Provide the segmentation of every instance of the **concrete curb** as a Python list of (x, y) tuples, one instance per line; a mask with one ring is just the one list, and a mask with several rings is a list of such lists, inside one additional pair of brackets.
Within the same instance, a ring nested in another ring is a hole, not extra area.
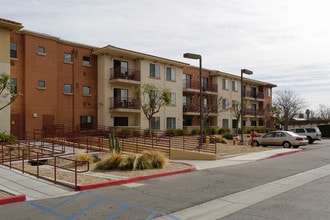
[(26, 195), (22, 194), (21, 195), (17, 195), (4, 198), (1, 198), (0, 201), (0, 205), (12, 203), (25, 201), (26, 199)]
[(76, 190), (80, 191), (98, 188), (108, 186), (125, 184), (141, 181), (147, 179), (155, 178), (172, 175), (178, 174), (195, 171), (196, 169), (196, 167), (190, 164), (184, 163), (181, 164), (185, 164), (191, 166), (191, 167), (180, 170), (166, 172), (153, 174), (141, 176), (133, 177), (125, 179), (115, 180), (111, 181), (107, 181), (98, 183), (82, 185), (77, 187), (78, 189)]
[(295, 153), (303, 151), (303, 149), (295, 149), (290, 151), (279, 153), (273, 154), (269, 156), (267, 156), (263, 158), (258, 159), (258, 161), (261, 160), (269, 159), (272, 158), (286, 155)]

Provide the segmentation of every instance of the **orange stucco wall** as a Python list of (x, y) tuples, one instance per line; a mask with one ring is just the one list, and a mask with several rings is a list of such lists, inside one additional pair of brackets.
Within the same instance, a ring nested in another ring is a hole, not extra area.
[[(19, 115), (19, 122), (20, 126), (19, 131), (21, 137), (25, 131), (33, 131), (33, 129), (43, 129), (47, 118), (53, 118), (53, 124), (64, 124), (65, 126), (79, 128), (80, 124), (80, 116), (93, 116), (96, 123), (97, 115), (96, 104), (97, 96), (96, 79), (97, 69), (96, 56), (92, 55), (92, 47), (64, 42), (60, 41), (56, 38), (48, 37), (23, 32), (11, 34), (11, 42), (17, 43), (17, 48), (18, 58), (11, 61), (12, 64), (11, 69), (13, 78), (17, 78), (17, 86), (19, 97), (12, 105), (12, 109), (11, 114)], [(78, 53), (73, 54), (73, 63), (64, 63), (64, 53), (72, 53), (73, 50)], [(73, 90), (73, 94), (64, 94), (64, 84), (72, 84)], [(83, 86), (90, 86), (91, 96), (83, 96)], [(83, 56), (90, 57), (90, 66), (83, 66)], [(45, 88), (38, 87), (38, 80), (45, 81)], [(46, 51), (42, 54), (38, 53), (38, 46), (44, 47)]]

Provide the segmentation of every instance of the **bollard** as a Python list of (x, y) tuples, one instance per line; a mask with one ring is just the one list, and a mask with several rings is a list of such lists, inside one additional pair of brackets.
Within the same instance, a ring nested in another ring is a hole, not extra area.
[(253, 130), (251, 133), (251, 147), (254, 147), (254, 137), (255, 135)]
[(206, 136), (206, 146), (208, 146), (210, 142), (210, 137), (208, 136)]

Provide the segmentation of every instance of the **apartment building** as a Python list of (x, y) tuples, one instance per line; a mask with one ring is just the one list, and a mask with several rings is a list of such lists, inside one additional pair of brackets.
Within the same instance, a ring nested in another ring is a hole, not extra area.
[[(78, 43), (66, 41), (56, 37), (25, 30), (20, 30), (23, 26), (19, 23), (0, 19), (0, 36), (6, 43), (1, 45), (0, 60), (0, 67), (5, 72), (11, 73), (18, 97), (7, 112), (0, 111), (1, 123), (1, 129), (5, 128), (18, 137), (24, 137), (25, 133), (38, 129), (44, 130), (46, 134), (52, 132), (54, 125), (59, 124), (78, 130), (93, 128), (100, 126), (114, 126), (146, 129), (149, 125), (136, 99), (136, 93), (141, 90), (141, 86), (147, 83), (152, 84), (161, 89), (165, 88), (171, 90), (171, 105), (163, 108), (152, 118), (151, 128), (160, 130), (173, 129), (198, 129), (200, 121), (199, 102), (200, 87), (199, 68), (186, 63), (109, 45), (99, 48)], [(206, 126), (235, 129), (239, 124), (233, 112), (240, 102), (241, 94), (241, 78), (236, 75), (215, 70), (202, 69), (202, 100)], [(272, 126), (272, 116), (270, 111), (272, 100), (272, 88), (277, 86), (270, 83), (244, 78), (243, 85), (244, 110), (243, 119), (243, 127)], [(6, 122), (4, 127), (2, 121)]]
[(24, 137), (25, 132), (30, 132), (34, 129), (41, 129), (47, 134), (51, 134), (55, 124), (61, 124), (76, 129), (92, 128), (96, 125), (97, 111), (97, 63), (96, 56), (92, 55), (93, 47), (62, 40), (56, 37), (25, 30), (21, 30), (10, 34), (10, 71), (16, 88), (17, 98), (11, 106), (10, 122), (11, 124), (11, 133), (19, 137)]
[[(241, 93), (243, 96), (243, 127), (249, 128), (262, 127), (273, 128), (273, 119), (271, 111), (272, 101), (272, 89), (277, 86), (271, 83), (245, 78), (243, 78), (243, 92), (241, 92), (241, 77), (236, 75), (231, 74), (215, 70), (211, 70), (203, 68), (202, 73), (202, 87), (204, 118), (203, 120), (206, 126), (210, 126), (216, 128), (228, 128), (234, 131), (236, 128), (240, 127), (240, 121), (235, 112), (240, 111), (241, 101)], [(184, 128), (190, 130), (198, 127), (200, 122), (199, 115), (200, 80), (199, 77), (199, 67), (185, 66), (183, 70), (183, 112)]]
[[(9, 50), (10, 52), (10, 41), (11, 33), (13, 33), (23, 28), (22, 24), (17, 22), (4, 19), (0, 19), (0, 70), (0, 74), (5, 73), (5, 74), (9, 74), (11, 70), (10, 69), (11, 60)], [(8, 133), (10, 132), (10, 128), (12, 123), (10, 121), (10, 114), (11, 106), (7, 106), (7, 107), (1, 110), (0, 113), (0, 132), (4, 132)], [(0, 107), (2, 107), (6, 105), (9, 101), (8, 97), (7, 97), (3, 94), (7, 92), (3, 92), (1, 96), (0, 97)]]
[(182, 128), (182, 82), (183, 66), (189, 65), (188, 64), (168, 59), (116, 47), (110, 45), (96, 50), (92, 54), (97, 55), (98, 67), (98, 125), (103, 126), (120, 126), (145, 129), (149, 127), (148, 121), (141, 110), (141, 106), (135, 101), (136, 97), (136, 92), (140, 91), (142, 84), (152, 84), (161, 89), (166, 88), (171, 90), (171, 102), (170, 106), (163, 107), (152, 119), (151, 125), (152, 129), (165, 130), (171, 128)]

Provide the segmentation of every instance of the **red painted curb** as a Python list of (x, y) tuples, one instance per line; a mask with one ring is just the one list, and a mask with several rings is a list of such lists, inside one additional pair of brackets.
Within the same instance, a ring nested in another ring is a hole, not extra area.
[(76, 190), (80, 191), (98, 188), (108, 186), (125, 184), (139, 181), (143, 180), (148, 179), (166, 176), (195, 171), (196, 169), (196, 167), (192, 165), (188, 164), (188, 165), (192, 166), (190, 168), (182, 169), (183, 170), (172, 171), (161, 173), (152, 174), (148, 175), (139, 176), (125, 179), (116, 180), (90, 184), (78, 186), (77, 188), (79, 188)]
[(0, 205), (11, 203), (19, 202), (24, 201), (26, 200), (26, 196), (23, 194), (19, 195), (17, 195), (4, 198), (1, 198), (0, 201)]
[(296, 149), (291, 151), (285, 152), (274, 154), (270, 156), (263, 158), (257, 160), (260, 160), (268, 159), (272, 158), (286, 155), (295, 153), (303, 151), (303, 149)]

